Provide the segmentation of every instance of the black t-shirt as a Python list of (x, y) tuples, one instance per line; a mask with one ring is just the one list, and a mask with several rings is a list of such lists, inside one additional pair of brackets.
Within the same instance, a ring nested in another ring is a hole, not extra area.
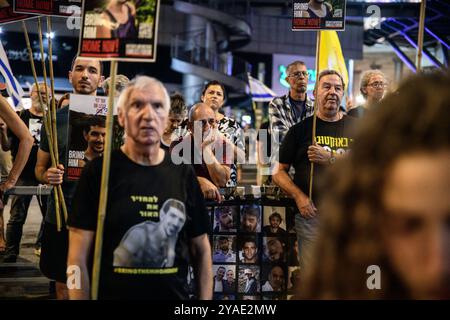
[[(294, 182), (307, 196), (309, 193), (310, 164), (307, 154), (308, 147), (312, 144), (312, 131), (313, 117), (309, 117), (303, 121), (291, 127), (283, 141), (280, 151), (280, 163), (292, 165), (295, 169)], [(350, 148), (353, 142), (352, 130), (357, 120), (353, 118), (344, 115), (341, 120), (334, 122), (326, 122), (317, 117), (316, 130), (316, 142), (328, 151), (332, 150), (338, 154), (343, 154)], [(314, 168), (313, 193), (313, 199), (317, 197), (317, 179), (323, 172), (325, 166), (316, 164)]]
[(367, 109), (366, 108), (362, 106), (358, 106), (358, 107), (352, 109), (347, 112), (348, 115), (357, 118), (362, 118), (364, 116), (367, 111)]
[[(44, 130), (43, 123), (42, 121), (43, 117), (34, 115), (28, 110), (24, 110), (18, 115), (28, 128), (30, 133), (34, 139), (34, 142), (27, 162), (20, 176), (22, 179), (36, 181), (36, 185), (37, 183), (34, 171), (37, 159), (37, 154), (40, 142), (41, 130)], [(20, 141), (11, 131), (8, 131), (8, 134), (11, 138), (11, 153), (14, 160), (17, 155), (19, 147)]]
[[(120, 150), (115, 150), (111, 156), (108, 201), (104, 228), (99, 297), (103, 299), (188, 299), (187, 275), (189, 260), (189, 249), (190, 239), (209, 232), (210, 226), (209, 218), (201, 191), (191, 165), (173, 165), (167, 152), (161, 164), (154, 166), (142, 166), (132, 161)], [(102, 164), (103, 157), (92, 160), (85, 168), (79, 181), (73, 208), (73, 213), (69, 216), (68, 225), (75, 228), (96, 231)]]

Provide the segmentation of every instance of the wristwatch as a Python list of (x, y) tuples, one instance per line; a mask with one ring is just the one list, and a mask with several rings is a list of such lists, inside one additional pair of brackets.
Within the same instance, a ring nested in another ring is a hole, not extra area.
[(331, 165), (335, 163), (336, 159), (335, 155), (334, 157), (334, 153), (331, 149), (331, 157), (329, 159), (329, 164)]

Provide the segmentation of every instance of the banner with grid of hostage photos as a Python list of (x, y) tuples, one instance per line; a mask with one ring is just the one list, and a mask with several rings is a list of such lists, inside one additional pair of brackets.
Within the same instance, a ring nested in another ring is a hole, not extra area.
[[(286, 200), (274, 200), (259, 199), (255, 200), (229, 201), (208, 206), (210, 217), (212, 234), (210, 236), (212, 250), (214, 299), (219, 300), (286, 300), (299, 290), (299, 271), (298, 248), (294, 225), (295, 223), (293, 202)], [(193, 273), (190, 271), (188, 281), (192, 290), (194, 290), (194, 282)]]

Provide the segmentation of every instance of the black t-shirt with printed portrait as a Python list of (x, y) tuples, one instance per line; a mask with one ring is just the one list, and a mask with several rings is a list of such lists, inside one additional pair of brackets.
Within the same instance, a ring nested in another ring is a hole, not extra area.
[[(309, 147), (312, 143), (312, 135), (313, 117), (309, 117), (290, 128), (281, 146), (280, 153), (279, 162), (283, 164), (290, 164), (295, 168), (294, 182), (307, 196), (309, 193), (309, 183), (311, 162), (309, 161), (307, 153)], [(326, 122), (317, 117), (316, 128), (316, 142), (328, 151), (332, 150), (338, 154), (342, 154), (349, 150), (353, 142), (353, 129), (358, 120), (354, 118), (344, 115), (343, 118), (335, 122)], [(323, 172), (326, 166), (316, 164), (314, 168), (313, 193), (313, 199), (317, 198), (317, 180)]]
[[(99, 295), (100, 299), (176, 299), (188, 299), (187, 273), (188, 273), (190, 239), (209, 232), (210, 224), (203, 197), (192, 167), (188, 165), (173, 165), (167, 152), (161, 164), (154, 166), (142, 166), (132, 161), (119, 149), (111, 154), (111, 161), (108, 200), (104, 229)], [(85, 168), (79, 181), (73, 209), (68, 221), (70, 227), (87, 230), (96, 231), (102, 161), (101, 157), (90, 162)], [(164, 203), (174, 205), (166, 212)], [(169, 229), (161, 227), (168, 222)], [(167, 237), (167, 229), (172, 231)]]

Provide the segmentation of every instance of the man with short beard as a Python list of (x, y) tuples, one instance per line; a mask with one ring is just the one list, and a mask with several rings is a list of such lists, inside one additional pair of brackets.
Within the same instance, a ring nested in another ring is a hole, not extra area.
[[(39, 93), (42, 97), (44, 104), (46, 104), (46, 88), (45, 83), (39, 83), (39, 91), (35, 83), (31, 89), (31, 105), (30, 109), (25, 109), (19, 113), (20, 118), (26, 125), (34, 139), (34, 143), (27, 162), (16, 185), (21, 186), (36, 186), (40, 183), (36, 179), (34, 173), (40, 141), (40, 135), (42, 127), (43, 111), (40, 102)], [(29, 195), (16, 195), (12, 197), (10, 213), (10, 218), (7, 225), (6, 234), (6, 250), (4, 262), (16, 262), (19, 253), (23, 227), (26, 219), (30, 203), (33, 196)], [(4, 150), (11, 150), (13, 159), (16, 157), (19, 146), (19, 139), (9, 131), (8, 133), (10, 145), (3, 146)], [(41, 196), (38, 202), (43, 219), (47, 208), (47, 196)], [(42, 224), (35, 244), (36, 254), (40, 254), (42, 231)]]
[[(72, 201), (77, 185), (77, 181), (64, 181), (64, 176), (65, 168), (63, 164), (66, 163), (67, 156), (68, 140), (67, 136), (71, 129), (69, 122), (69, 99), (65, 98), (64, 102), (60, 103), (62, 107), (56, 113), (57, 137), (59, 156), (59, 164), (56, 168), (52, 166), (49, 148), (49, 143), (45, 129), (41, 133), (41, 143), (38, 151), (35, 172), (36, 177), (41, 183), (50, 184), (54, 186), (61, 185), (63, 192), (68, 214), (71, 215)], [(68, 243), (68, 232), (65, 224), (59, 233), (56, 227), (57, 223), (54, 199), (53, 194), (48, 199), (47, 210), (43, 232), (42, 247), (40, 263), (41, 272), (47, 277), (56, 281), (56, 295), (57, 299), (68, 299), (66, 281), (66, 274)], [(100, 61), (95, 59), (76, 58), (73, 60), (71, 69), (68, 74), (69, 80), (72, 85), (74, 94), (87, 95), (95, 96), (104, 79), (102, 75), (102, 65)]]
[[(293, 126), (289, 131), (281, 147), (278, 173), (273, 175), (274, 182), (278, 185), (290, 196), (295, 200), (299, 214), (295, 214), (295, 224), (297, 236), (300, 247), (300, 265), (303, 271), (310, 263), (311, 247), (317, 236), (318, 219), (316, 206), (312, 200), (317, 198), (320, 192), (325, 190), (318, 190), (316, 183), (326, 167), (331, 165), (348, 151), (353, 142), (351, 130), (357, 120), (344, 114), (339, 110), (345, 87), (342, 76), (335, 70), (324, 70), (319, 75), (314, 93), (317, 103), (316, 141), (312, 142), (313, 116)], [(309, 198), (309, 187), (311, 163), (315, 163), (314, 172), (312, 199)], [(293, 179), (287, 174), (292, 165), (296, 171)]]

